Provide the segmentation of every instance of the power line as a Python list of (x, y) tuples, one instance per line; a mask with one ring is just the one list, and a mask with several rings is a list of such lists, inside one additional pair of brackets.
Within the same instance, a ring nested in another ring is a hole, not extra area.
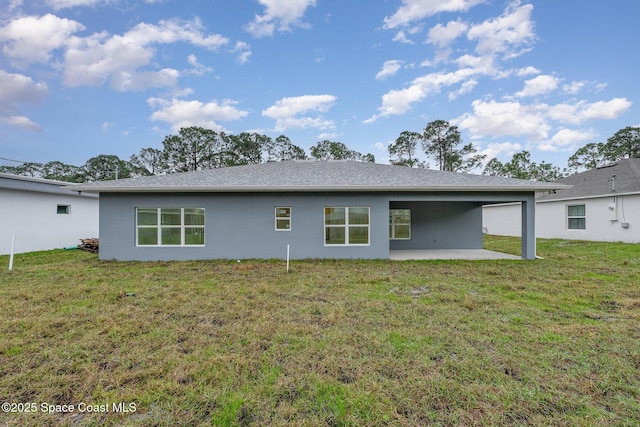
[(10, 159), (8, 158), (0, 157), (0, 160), (2, 160), (18, 163), (27, 163), (27, 162), (19, 160)]

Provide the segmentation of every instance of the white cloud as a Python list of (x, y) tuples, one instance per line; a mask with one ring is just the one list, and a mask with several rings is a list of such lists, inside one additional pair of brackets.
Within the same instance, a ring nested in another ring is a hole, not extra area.
[(53, 8), (53, 9), (57, 10), (79, 6), (91, 6), (106, 2), (106, 0), (46, 0), (46, 4)]
[(381, 70), (376, 74), (375, 78), (378, 80), (382, 80), (388, 77), (395, 75), (402, 67), (404, 61), (396, 60), (389, 60), (384, 62)]
[(423, 25), (416, 25), (414, 26), (405, 28), (398, 31), (392, 40), (405, 44), (415, 44), (415, 42), (408, 37), (421, 33), (423, 29)]
[(192, 95), (195, 91), (191, 88), (186, 87), (188, 88), (172, 88), (172, 89), (168, 95), (164, 95), (165, 98), (170, 98), (168, 97), (175, 98), (186, 97)]
[(509, 6), (503, 15), (499, 17), (487, 20), (480, 24), (471, 26), (467, 33), (468, 40), (477, 40), (476, 52), (480, 54), (493, 54), (506, 52), (510, 58), (522, 53), (522, 51), (518, 52), (512, 49), (531, 43), (535, 40), (535, 34), (533, 30), (533, 23), (531, 20), (531, 14), (534, 7), (530, 4), (521, 5), (516, 1)]
[(476, 5), (486, 0), (402, 0), (402, 4), (393, 15), (384, 19), (384, 29), (393, 29), (404, 26), (411, 23), (436, 14), (442, 12), (455, 12), (466, 11)]
[(237, 59), (239, 63), (243, 64), (247, 62), (252, 54), (251, 48), (249, 44), (245, 42), (237, 41), (232, 51), (232, 52), (238, 55)]
[[(333, 105), (337, 99), (334, 95), (306, 95), (295, 97), (288, 97), (280, 99), (272, 106), (262, 111), (262, 115), (276, 120), (275, 130), (282, 131), (293, 128), (311, 128), (326, 129), (334, 127), (334, 123), (323, 118), (321, 113), (326, 113)], [(306, 115), (301, 118), (300, 115)]]
[[(364, 121), (364, 123), (371, 123), (379, 118), (388, 116), (405, 114), (409, 110), (413, 104), (422, 100), (431, 94), (439, 92), (443, 87), (447, 87), (471, 80), (473, 76), (481, 72), (472, 68), (462, 68), (448, 73), (442, 72), (433, 73), (414, 79), (408, 87), (398, 90), (391, 90), (382, 96), (382, 106), (378, 108), (378, 113), (370, 118)], [(465, 87), (470, 90), (472, 86)]]
[(12, 74), (0, 69), (0, 122), (6, 125), (20, 127), (24, 129), (39, 131), (41, 130), (40, 126), (27, 117), (19, 115), (19, 105), (24, 103), (35, 104), (39, 104), (48, 94), (48, 87), (43, 83), (36, 83), (29, 77), (19, 74)]
[(528, 97), (540, 95), (551, 92), (557, 89), (560, 80), (553, 76), (547, 75), (540, 75), (532, 79), (525, 81), (525, 86), (522, 91), (517, 92), (515, 95), (519, 97)]
[(625, 98), (615, 98), (609, 101), (600, 101), (588, 104), (581, 109), (580, 114), (583, 120), (604, 119), (612, 119), (617, 117), (628, 109), (632, 103)]
[(162, 87), (174, 85), (180, 75), (176, 70), (168, 69), (142, 71), (138, 70), (149, 65), (155, 54), (152, 45), (173, 43), (182, 41), (214, 51), (230, 41), (219, 35), (205, 35), (200, 20), (196, 19), (192, 21), (170, 20), (160, 21), (158, 25), (142, 23), (123, 35), (109, 36), (105, 33), (97, 33), (85, 38), (74, 37), (70, 40), (68, 49), (65, 55), (64, 81), (67, 86), (96, 86), (110, 81), (112, 87), (118, 90), (142, 90), (154, 87)]
[(608, 86), (606, 83), (602, 83), (587, 81), (573, 81), (569, 83), (562, 86), (562, 90), (566, 93), (571, 95), (575, 95), (585, 90), (589, 90), (596, 93), (601, 91)]
[(106, 33), (99, 33), (86, 38), (75, 38), (65, 55), (64, 83), (69, 86), (97, 86), (103, 84), (119, 73), (131, 73), (138, 69), (147, 65), (151, 62), (154, 52), (143, 45), (130, 41), (126, 37), (118, 36), (107, 37)]
[(39, 104), (48, 94), (48, 89), (45, 83), (36, 83), (29, 77), (19, 74), (8, 73), (4, 70), (0, 70), (0, 109), (3, 108), (2, 105), (12, 105), (20, 103), (24, 103)]
[(333, 140), (337, 139), (339, 135), (333, 132), (324, 132), (326, 133), (322, 133), (318, 134), (317, 138), (320, 140)]
[(40, 17), (34, 16), (28, 16), (15, 19), (0, 29), (0, 41), (7, 42), (3, 47), (4, 54), (20, 63), (43, 63), (50, 60), (52, 51), (66, 45), (70, 36), (75, 33), (86, 29), (83, 25), (75, 21), (48, 14)]
[(527, 67), (517, 70), (516, 74), (521, 77), (525, 77), (526, 76), (535, 74), (539, 74), (541, 71), (536, 68), (532, 66), (527, 66)]
[(25, 129), (39, 132), (43, 130), (39, 125), (35, 123), (28, 118), (24, 116), (8, 116), (4, 117), (0, 116), (0, 123), (11, 126), (19, 127)]
[(550, 119), (563, 123), (575, 124), (579, 124), (588, 120), (601, 119), (612, 119), (617, 117), (624, 112), (631, 106), (631, 102), (625, 98), (614, 98), (609, 101), (600, 101), (594, 102), (580, 101), (573, 103), (562, 103), (551, 106), (547, 106), (547, 114)]
[(263, 111), (263, 115), (273, 118), (278, 118), (287, 117), (314, 110), (325, 112), (332, 106), (336, 99), (336, 97), (332, 95), (302, 95), (304, 96), (282, 98), (282, 99), (276, 102), (276, 104)]
[(467, 113), (451, 122), (456, 124), (462, 129), (468, 130), (474, 138), (489, 136), (525, 136), (535, 140), (541, 140), (546, 138), (551, 128), (545, 119), (544, 113), (537, 108), (516, 102), (502, 102), (477, 100), (472, 103), (473, 113)]
[(202, 66), (203, 65), (198, 62), (196, 55), (192, 54), (190, 54), (187, 59), (189, 64), (191, 65), (195, 68), (201, 68)]
[(445, 26), (438, 24), (429, 30), (427, 41), (441, 48), (448, 46), (451, 42), (463, 34), (468, 28), (468, 24), (458, 21), (451, 21)]
[(491, 56), (475, 56), (466, 54), (461, 56), (454, 61), (461, 69), (474, 69), (478, 74), (489, 75), (493, 77), (502, 77), (501, 73), (499, 72), (494, 63), (494, 58)]
[[(54, 9), (57, 10), (68, 8), (83, 6), (96, 6), (102, 4), (106, 4), (110, 3), (110, 0), (45, 0), (45, 3)], [(162, 3), (166, 0), (144, 0), (144, 3), (151, 4), (157, 4)]]
[(176, 85), (180, 73), (174, 69), (167, 68), (157, 71), (128, 72), (122, 71), (117, 73), (112, 76), (110, 84), (113, 89), (120, 91), (143, 91), (150, 88), (168, 87), (172, 87)]
[(8, 6), (7, 10), (10, 12), (12, 12), (17, 9), (21, 7), (23, 3), (23, 0), (8, 0), (9, 5)]
[(491, 143), (484, 149), (479, 150), (479, 154), (487, 156), (487, 160), (498, 157), (504, 155), (511, 157), (516, 153), (523, 150), (523, 146), (519, 143), (505, 142), (500, 143)]
[(584, 81), (575, 81), (568, 84), (563, 85), (562, 89), (566, 93), (574, 95), (580, 92), (586, 86), (588, 82)]
[[(532, 5), (520, 5), (520, 1), (513, 1), (506, 9), (501, 16), (486, 20), (479, 24), (470, 25), (459, 21), (451, 21), (445, 26), (437, 26), (432, 29), (429, 40), (441, 48), (436, 55), (436, 62), (451, 62), (459, 66), (457, 70), (432, 73), (418, 78), (402, 89), (393, 89), (382, 96), (382, 104), (375, 115), (364, 121), (369, 124), (381, 117), (404, 114), (410, 110), (412, 105), (422, 101), (429, 96), (451, 86), (460, 86), (449, 91), (448, 96), (450, 100), (469, 92), (479, 83), (478, 77), (487, 76), (496, 79), (507, 78), (518, 71), (512, 70), (503, 70), (500, 66), (498, 54), (502, 54), (502, 59), (519, 55), (523, 52), (523, 47), (536, 40), (531, 19)], [(385, 28), (400, 27), (401, 32), (408, 23), (442, 11), (465, 11), (470, 7), (480, 2), (467, 1), (403, 0), (403, 4), (396, 14), (385, 19)], [(447, 46), (450, 41), (462, 35), (466, 31), (468, 40), (476, 42), (474, 55), (464, 53), (453, 61), (448, 61), (452, 50)], [(520, 73), (535, 73), (537, 69), (528, 67)]]
[(254, 20), (245, 26), (246, 30), (255, 37), (259, 37), (272, 36), (275, 30), (282, 32), (291, 31), (291, 26), (304, 27), (309, 26), (301, 21), (308, 7), (316, 6), (316, 0), (258, 0), (266, 9), (263, 15), (255, 15)]
[(218, 34), (208, 35), (204, 35), (204, 26), (199, 18), (190, 21), (177, 19), (163, 20), (159, 21), (158, 25), (141, 23), (121, 37), (128, 42), (143, 46), (151, 44), (167, 44), (182, 41), (214, 51), (229, 43), (228, 39)]
[(188, 63), (194, 68), (188, 72), (194, 75), (201, 76), (205, 74), (213, 71), (213, 68), (202, 64), (199, 62), (197, 56), (193, 54), (189, 54), (187, 59)]
[(169, 100), (160, 98), (149, 98), (147, 101), (150, 107), (155, 110), (150, 118), (154, 121), (162, 121), (171, 124), (173, 131), (177, 131), (183, 127), (198, 126), (211, 129), (218, 131), (224, 131), (223, 127), (216, 122), (220, 121), (231, 121), (239, 119), (248, 115), (248, 112), (239, 109), (234, 106), (238, 103), (232, 100), (214, 101), (206, 103), (194, 100), (190, 101), (186, 100), (173, 99)]
[(478, 81), (474, 79), (472, 79), (464, 82), (457, 91), (450, 92), (448, 96), (448, 100), (453, 100), (462, 95), (464, 95), (471, 92), (475, 87), (478, 83)]
[[(46, 0), (45, 3), (51, 7), (56, 10), (81, 6), (94, 6), (109, 3), (109, 0)], [(166, 0), (144, 0), (144, 3), (151, 4), (156, 4), (164, 2)]]
[(550, 140), (538, 144), (537, 148), (543, 151), (557, 151), (561, 150), (566, 151), (575, 149), (579, 145), (587, 141), (591, 141), (599, 135), (592, 129), (580, 130), (576, 130), (563, 128), (556, 132)]
[(580, 124), (589, 120), (606, 119), (616, 118), (630, 107), (631, 103), (624, 98), (615, 98), (609, 101), (599, 101), (595, 102), (579, 101), (572, 104), (567, 103), (548, 105), (543, 103), (525, 104), (515, 101), (502, 102), (477, 100), (472, 103), (473, 113), (467, 113), (451, 121), (462, 129), (468, 131), (474, 139), (515, 136), (522, 137), (546, 150), (556, 149), (594, 138), (595, 134), (590, 130), (574, 130), (562, 129), (549, 138), (554, 122), (562, 125), (571, 124)]
[(605, 89), (608, 85), (608, 83), (596, 83), (595, 82), (594, 87), (595, 92), (599, 92)]
[[(86, 37), (80, 37), (74, 34), (86, 29), (83, 25), (75, 21), (48, 14), (40, 17), (30, 16), (14, 19), (0, 29), (0, 42), (4, 41), (3, 52), (18, 65), (25, 63), (50, 62), (57, 68), (62, 69), (65, 85), (70, 86), (95, 86), (109, 83), (115, 90), (143, 90), (155, 87), (175, 86), (180, 75), (178, 71), (168, 68), (162, 69), (151, 61), (156, 55), (155, 45), (182, 42), (213, 51), (229, 43), (229, 39), (217, 34), (206, 34), (204, 27), (198, 18), (188, 21), (175, 19), (163, 20), (156, 24), (141, 23), (122, 35), (110, 35), (105, 32), (92, 34)], [(240, 62), (246, 62), (251, 53), (249, 45), (238, 41), (232, 51), (238, 54)], [(58, 58), (53, 58), (55, 49), (60, 49), (63, 54)], [(209, 70), (206, 66), (195, 69), (201, 74)]]

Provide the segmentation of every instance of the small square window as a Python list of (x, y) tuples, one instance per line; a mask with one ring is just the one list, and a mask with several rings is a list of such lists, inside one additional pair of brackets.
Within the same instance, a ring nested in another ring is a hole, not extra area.
[(291, 207), (275, 207), (275, 231), (287, 231), (291, 230)]
[(57, 214), (68, 215), (70, 214), (70, 205), (57, 205)]

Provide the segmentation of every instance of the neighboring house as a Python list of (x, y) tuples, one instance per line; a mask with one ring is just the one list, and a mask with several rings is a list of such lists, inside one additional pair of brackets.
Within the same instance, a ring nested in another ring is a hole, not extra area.
[[(539, 194), (536, 200), (536, 233), (538, 237), (600, 241), (619, 241), (629, 243), (640, 243), (640, 159), (625, 159), (609, 165), (593, 169), (558, 180), (557, 183), (572, 185), (571, 189), (559, 190)], [(518, 214), (520, 207), (516, 204), (485, 206), (483, 223), (485, 231), (491, 234), (519, 236), (518, 221)]]
[(164, 260), (284, 258), (289, 244), (291, 259), (318, 258), (353, 258), (388, 259), (393, 250), (442, 249), (482, 249), (482, 206), (489, 203), (522, 202), (523, 258), (535, 259), (534, 210), (535, 192), (565, 187), (561, 185), (485, 176), (478, 176), (361, 162), (335, 161), (285, 161), (103, 182), (80, 184), (72, 189), (100, 193), (100, 258), (122, 260)]
[(0, 173), (0, 198), (2, 207), (0, 209), (0, 255), (10, 253), (12, 240), (15, 234), (15, 253), (54, 249), (68, 246), (79, 245), (79, 238), (98, 237), (99, 221), (99, 201), (95, 194), (80, 194), (76, 191), (70, 191), (60, 187), (69, 186), (68, 182), (34, 178)]

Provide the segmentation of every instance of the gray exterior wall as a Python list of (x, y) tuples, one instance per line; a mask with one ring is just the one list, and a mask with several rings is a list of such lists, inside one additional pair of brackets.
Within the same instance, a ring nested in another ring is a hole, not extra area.
[[(324, 258), (389, 259), (389, 249), (469, 249), (482, 248), (482, 204), (515, 201), (533, 201), (533, 192), (505, 193), (459, 192), (405, 193), (371, 192), (349, 193), (325, 192), (321, 193), (127, 193), (100, 193), (100, 258), (107, 260), (164, 260), (284, 258), (289, 244), (291, 259)], [(155, 208), (172, 207), (200, 207), (205, 209), (205, 247), (136, 247), (135, 210), (139, 207)], [(368, 206), (370, 210), (369, 246), (324, 246), (324, 208), (329, 206), (341, 207)], [(412, 239), (405, 241), (389, 241), (389, 208), (406, 208), (412, 209)], [(292, 210), (290, 231), (275, 231), (274, 210), (275, 206), (289, 206)]]
[[(361, 194), (290, 194), (261, 193), (249, 194), (204, 193), (190, 194), (131, 194), (103, 193), (100, 197), (100, 258), (120, 260), (166, 260), (284, 258), (289, 244), (291, 259), (320, 258), (388, 258), (388, 201), (383, 197), (372, 197)], [(205, 247), (135, 247), (135, 207), (201, 207), (205, 209)], [(370, 244), (365, 246), (324, 247), (324, 206), (370, 206)], [(275, 231), (275, 206), (288, 206), (292, 207), (291, 231)]]
[(411, 240), (393, 240), (389, 242), (391, 250), (442, 249), (481, 249), (483, 244), (482, 227), (482, 205), (475, 202), (390, 202), (390, 209), (411, 209)]

